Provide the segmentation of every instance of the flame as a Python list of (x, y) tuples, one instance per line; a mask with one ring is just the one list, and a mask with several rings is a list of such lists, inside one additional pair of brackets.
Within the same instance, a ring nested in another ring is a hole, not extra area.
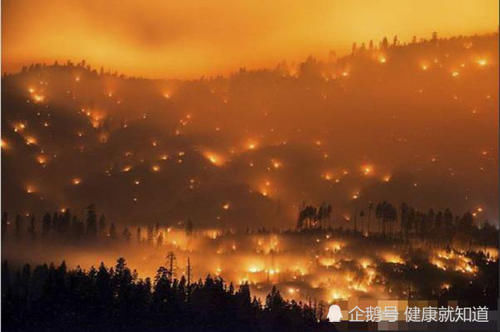
[(328, 172), (326, 173), (324, 173), (322, 177), (326, 180), (328, 181), (332, 180), (332, 174)]
[(26, 191), (28, 194), (32, 194), (33, 193), (36, 191), (35, 187), (31, 185), (27, 185), (26, 187)]
[(33, 97), (34, 102), (39, 103), (44, 101), (45, 100), (45, 96), (38, 94), (34, 94)]
[(273, 168), (277, 169), (281, 167), (282, 165), (282, 163), (280, 161), (276, 160), (272, 160), (272, 162)]
[(205, 151), (203, 154), (213, 165), (218, 166), (222, 166), (224, 163), (225, 162), (221, 155), (215, 153), (210, 151)]
[(41, 165), (42, 165), (46, 164), (47, 160), (46, 156), (42, 155), (38, 155), (40, 156), (37, 156), (37, 162)]
[(477, 61), (477, 62), (479, 66), (483, 67), (487, 65), (488, 63), (486, 59), (482, 58)]
[(374, 170), (373, 166), (371, 165), (363, 165), (361, 168), (364, 175), (367, 176), (373, 174)]
[(37, 142), (36, 138), (35, 138), (31, 136), (27, 136), (25, 140), (27, 145), (37, 144)]

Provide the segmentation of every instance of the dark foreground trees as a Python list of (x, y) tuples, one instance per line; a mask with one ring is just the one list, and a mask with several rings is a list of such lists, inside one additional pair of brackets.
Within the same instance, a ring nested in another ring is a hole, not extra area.
[(235, 290), (232, 284), (228, 286), (221, 279), (208, 276), (205, 280), (189, 284), (183, 276), (180, 280), (172, 279), (168, 269), (160, 266), (153, 282), (149, 278), (139, 279), (136, 272), (129, 269), (124, 259), (119, 258), (115, 267), (109, 269), (102, 264), (98, 269), (92, 268), (88, 271), (80, 269), (68, 270), (64, 262), (59, 266), (40, 265), (33, 268), (28, 264), (15, 272), (5, 260), (2, 266), (2, 331), (36, 330), (107, 331), (287, 331), (334, 331), (333, 325), (325, 322), (318, 322), (313, 309), (300, 303), (285, 301), (274, 287), (263, 304), (250, 296), (249, 286), (245, 284)]

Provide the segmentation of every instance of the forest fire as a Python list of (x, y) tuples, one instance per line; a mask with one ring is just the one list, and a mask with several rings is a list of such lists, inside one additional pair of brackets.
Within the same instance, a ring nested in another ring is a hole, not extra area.
[(209, 162), (213, 164), (215, 166), (221, 166), (223, 165), (225, 161), (222, 157), (222, 156), (213, 152), (209, 151), (206, 151), (202, 154), (204, 154), (205, 158), (207, 158)]
[[(81, 36), (78, 45), (51, 38), (34, 44), (60, 46), (30, 59), (12, 47), (2, 58), (8, 68), (2, 77), (2, 300), (11, 308), (2, 311), (10, 330), (67, 330), (80, 324), (97, 329), (193, 331), (222, 330), (213, 317), (229, 323), (223, 329), (254, 330), (325, 331), (333, 327), (329, 316), (337, 306), (345, 322), (354, 306), (369, 314), (373, 304), (390, 303), (404, 322), (402, 306), (425, 303), (444, 308), (471, 306), (497, 310), (498, 288), (498, 30), (461, 28), (465, 19), (458, 17), (457, 34), (436, 32), (421, 36), (412, 33), (428, 30), (423, 13), (412, 31), (407, 29), (395, 35), (383, 35), (401, 19), (396, 13), (372, 15), (375, 24), (367, 31), (357, 10), (346, 20), (342, 11), (356, 6), (346, 1), (345, 8), (322, 4), (308, 7), (311, 14), (326, 5), (324, 15), (335, 15), (335, 21), (312, 15), (300, 30), (288, 21), (304, 22), (304, 9), (297, 13), (295, 4), (285, 11), (273, 4), (224, 4), (223, 11), (203, 8), (207, 18), (183, 25), (182, 4), (161, 3), (154, 20), (146, 14), (160, 2), (153, 1), (136, 8), (149, 23), (125, 24), (131, 6), (124, 1), (119, 16), (105, 3), (101, 12), (109, 13), (104, 21), (83, 3), (53, 9), (67, 19), (63, 30), (42, 20), (51, 4), (23, 11), (23, 25), (7, 25), (27, 34), (7, 32), (7, 46), (33, 40), (45, 26), (61, 33), (81, 33), (70, 21), (86, 23), (93, 34)], [(248, 35), (259, 36), (278, 25), (295, 36), (276, 34), (268, 41), (252, 38), (252, 57), (248, 57)], [(338, 21), (356, 28), (333, 44), (331, 26), (318, 28), (317, 22), (328, 22), (339, 31), (347, 31)], [(394, 329), (418, 325), (376, 325), (384, 319), (358, 326)], [(445, 27), (436, 5), (436, 24)], [(253, 16), (251, 32), (246, 25), (250, 22), (242, 12)], [(22, 6), (16, 3), (6, 7), (6, 13)], [(42, 12), (39, 22), (30, 12)], [(195, 18), (199, 8), (188, 8)], [(264, 15), (261, 6), (273, 10)], [(176, 44), (190, 40), (182, 49)]]

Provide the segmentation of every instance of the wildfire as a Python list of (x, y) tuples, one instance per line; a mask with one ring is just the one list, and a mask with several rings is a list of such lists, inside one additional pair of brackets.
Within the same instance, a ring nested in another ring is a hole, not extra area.
[(367, 176), (373, 174), (374, 170), (373, 166), (371, 165), (365, 165), (363, 166), (362, 167), (362, 171), (365, 176)]
[(39, 103), (44, 101), (45, 100), (45, 96), (38, 94), (34, 94), (33, 97), (34, 102)]
[(399, 256), (395, 254), (387, 253), (388, 254), (384, 254), (382, 258), (383, 258), (385, 262), (389, 263), (398, 264), (402, 264), (404, 263), (403, 259)]
[(248, 140), (247, 145), (246, 143), (246, 148), (249, 150), (255, 150), (257, 148), (258, 144), (256, 141), (252, 140)]
[(248, 272), (252, 273), (256, 273), (262, 271), (263, 269), (264, 268), (254, 265), (253, 265), (248, 268)]
[(322, 177), (326, 180), (328, 181), (332, 180), (332, 174), (327, 172), (328, 173), (324, 173)]
[(219, 155), (215, 153), (208, 151), (207, 150), (204, 154), (205, 158), (207, 158), (212, 164), (216, 166), (220, 166), (224, 164), (224, 159)]
[(438, 268), (445, 271), (446, 269), (446, 267), (440, 260), (434, 259), (431, 261), (431, 265), (432, 264)]
[(441, 286), (441, 289), (445, 290), (449, 290), (451, 286), (451, 285), (447, 283), (443, 283)]
[(37, 156), (37, 161), (41, 166), (42, 164), (42, 166), (46, 164), (47, 160), (46, 156), (44, 155), (41, 155)]
[(25, 139), (27, 145), (37, 144), (37, 142), (36, 138), (35, 138), (31, 136), (27, 136)]
[(477, 61), (477, 62), (479, 66), (483, 67), (487, 65), (488, 63), (486, 59), (482, 58)]
[(277, 169), (281, 167), (282, 165), (283, 164), (279, 161), (277, 160), (273, 160), (271, 161), (272, 163), (273, 168)]

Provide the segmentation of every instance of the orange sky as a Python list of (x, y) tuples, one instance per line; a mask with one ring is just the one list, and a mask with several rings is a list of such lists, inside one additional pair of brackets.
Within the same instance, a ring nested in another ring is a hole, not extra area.
[(122, 0), (44, 0), (2, 0), (2, 71), (16, 71), (23, 65), (36, 61), (51, 63), (56, 59), (60, 61), (85, 59), (95, 67), (102, 66), (128, 74), (152, 77), (168, 77), (189, 78), (220, 73), (225, 74), (242, 66), (250, 67), (273, 66), (281, 60), (299, 60), (310, 54), (325, 58), (331, 48), (344, 54), (354, 41), (380, 40), (385, 34), (391, 38), (395, 33), (404, 41), (415, 35), (419, 37), (430, 37), (432, 31), (438, 31), (441, 36), (490, 32), (498, 30), (498, 0), (274, 0), (270, 1), (250, 0), (185, 0), (179, 1), (157, 0), (138, 1)]

